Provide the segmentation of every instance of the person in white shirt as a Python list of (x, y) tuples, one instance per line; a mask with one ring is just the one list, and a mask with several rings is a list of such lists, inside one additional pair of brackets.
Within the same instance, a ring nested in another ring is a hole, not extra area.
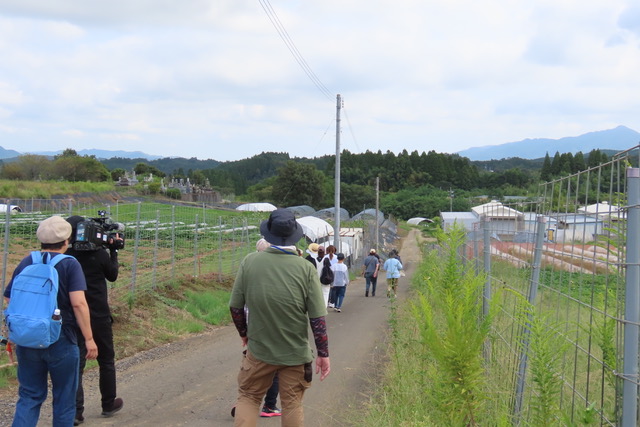
[(333, 287), (335, 295), (335, 305), (334, 310), (337, 312), (341, 312), (342, 303), (343, 303), (346, 291), (346, 288), (349, 283), (349, 274), (348, 267), (344, 263), (345, 257), (343, 253), (338, 253), (336, 257), (338, 261), (337, 264), (331, 266), (331, 268), (334, 272), (334, 278)]

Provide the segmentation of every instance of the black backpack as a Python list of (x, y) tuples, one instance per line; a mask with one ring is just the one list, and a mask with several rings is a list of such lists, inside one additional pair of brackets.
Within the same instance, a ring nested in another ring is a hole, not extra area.
[(321, 272), (320, 278), (320, 282), (325, 285), (330, 285), (334, 280), (334, 273), (330, 266), (326, 265), (324, 265)]

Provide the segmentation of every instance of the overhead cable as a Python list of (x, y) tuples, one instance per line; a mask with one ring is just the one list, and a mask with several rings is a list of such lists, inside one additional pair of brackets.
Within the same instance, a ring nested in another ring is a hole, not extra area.
[(354, 143), (358, 152), (360, 151), (355, 135), (353, 131), (353, 128), (350, 122), (347, 112), (347, 111), (343, 106), (343, 110), (345, 114), (345, 117), (347, 121), (349, 128), (349, 130), (354, 141)]
[(268, 0), (259, 0), (260, 4), (270, 20), (272, 24), (294, 58), (309, 78), (325, 97), (326, 97), (332, 102), (334, 98), (333, 95), (326, 87), (313, 71), (295, 45), (283, 25), (280, 21), (275, 11)]

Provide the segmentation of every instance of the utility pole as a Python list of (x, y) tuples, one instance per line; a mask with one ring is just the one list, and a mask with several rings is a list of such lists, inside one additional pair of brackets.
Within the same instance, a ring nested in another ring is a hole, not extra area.
[(334, 217), (335, 221), (334, 226), (334, 244), (337, 252), (341, 252), (340, 231), (341, 226), (340, 221), (340, 147), (340, 112), (342, 105), (341, 95), (338, 93), (337, 98), (336, 127), (336, 148), (335, 171), (335, 179), (334, 200), (335, 212)]
[(380, 176), (376, 177), (376, 198), (375, 221), (375, 244), (374, 246), (376, 250), (376, 253), (379, 253), (379, 177)]

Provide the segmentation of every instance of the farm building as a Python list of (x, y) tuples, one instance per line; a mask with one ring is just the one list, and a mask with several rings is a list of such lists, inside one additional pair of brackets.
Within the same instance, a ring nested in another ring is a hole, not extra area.
[(441, 212), (440, 214), (442, 221), (442, 227), (444, 231), (448, 231), (450, 229), (456, 224), (463, 227), (468, 232), (474, 231), (474, 225), (480, 222), (479, 218), (472, 212)]
[[(362, 228), (340, 228), (340, 246), (339, 251), (345, 255), (348, 265), (353, 265), (357, 260), (361, 258), (364, 253), (364, 236)], [(334, 234), (332, 229), (329, 238), (330, 243), (334, 241)]]
[(479, 221), (488, 220), (490, 229), (502, 239), (508, 239), (520, 231), (524, 231), (524, 214), (521, 212), (504, 205), (500, 202), (496, 201), (492, 201), (472, 208), (472, 212), (476, 215)]
[(599, 219), (606, 220), (617, 221), (626, 217), (625, 212), (620, 209), (619, 207), (609, 204), (605, 201), (602, 202), (578, 208), (577, 211), (578, 213), (598, 217)]
[(556, 223), (547, 228), (550, 230), (547, 237), (550, 241), (562, 243), (577, 242), (587, 242), (595, 240), (598, 235), (605, 234), (606, 223), (601, 219), (594, 216), (579, 214), (558, 214), (550, 216)]

